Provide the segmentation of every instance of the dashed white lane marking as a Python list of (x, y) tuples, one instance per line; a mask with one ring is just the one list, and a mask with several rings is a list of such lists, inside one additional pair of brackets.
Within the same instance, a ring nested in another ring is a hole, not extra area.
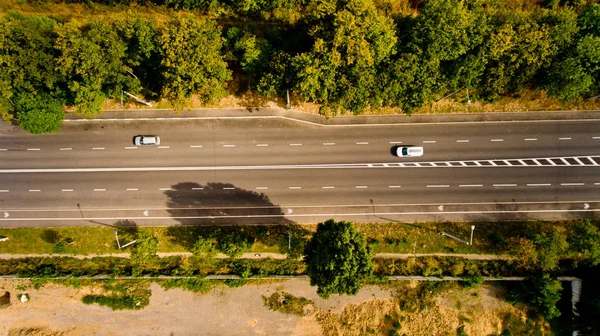
[(102, 147), (96, 147), (91, 149), (95, 150), (103, 150), (106, 148)]
[(427, 141), (423, 141), (423, 143), (436, 143), (436, 141), (426, 140)]
[(515, 187), (518, 185), (516, 184), (493, 184), (494, 187)]
[(65, 192), (72, 192), (75, 190), (71, 189), (63, 189), (60, 191)]
[(336, 187), (332, 186), (323, 186), (322, 189), (333, 189)]
[(367, 145), (370, 143), (368, 142), (356, 142), (357, 145)]
[(300, 143), (293, 143), (289, 144), (289, 146), (302, 146), (302, 144)]
[(0, 149), (0, 151), (8, 151), (8, 149)]
[(126, 150), (134, 149), (138, 149), (138, 147), (132, 146), (128, 147), (125, 147)]
[(527, 186), (532, 187), (547, 186), (551, 186), (551, 184), (549, 183), (543, 184), (545, 183), (542, 183), (538, 184), (527, 184)]
[(466, 143), (470, 142), (470, 140), (456, 140), (457, 143)]
[(427, 185), (427, 188), (447, 188), (450, 186), (448, 185)]
[(159, 188), (160, 191), (168, 191), (172, 189), (168, 187), (167, 187), (165, 188)]
[(573, 138), (567, 137), (562, 137), (564, 138), (559, 138), (559, 140), (570, 140)]
[(472, 184), (468, 185), (459, 185), (459, 187), (481, 187), (484, 185), (480, 184)]
[(289, 189), (296, 190), (298, 190), (302, 188), (300, 187), (289, 187)]
[(323, 143), (323, 145), (335, 145), (335, 143), (331, 142), (327, 142), (329, 143)]
[(72, 150), (72, 148), (60, 148), (61, 151), (68, 151)]
[(355, 186), (356, 189), (364, 189), (368, 188), (368, 186)]
[(388, 143), (392, 144), (402, 144), (402, 142), (400, 141), (392, 141)]
[(234, 147), (237, 145), (233, 145), (227, 144), (222, 146), (225, 147), (231, 147), (229, 148)]
[(29, 192), (41, 192), (41, 190), (37, 189), (30, 189)]
[(40, 148), (28, 148), (27, 151), (40, 151)]
[(397, 185), (391, 185), (393, 186), (389, 186), (389, 188), (401, 188), (401, 186)]
[(158, 146), (159, 149), (168, 149), (171, 147), (169, 146)]
[(125, 190), (130, 191), (137, 191), (140, 189), (136, 188), (128, 188)]
[(200, 145), (190, 145), (190, 148), (201, 148), (204, 146)]
[(585, 183), (561, 183), (561, 186), (581, 186), (585, 185)]
[(592, 137), (592, 139), (598, 140), (599, 138), (600, 140), (600, 137)]
[(489, 141), (494, 142), (502, 142), (505, 140), (503, 139), (492, 139)]
[(102, 189), (98, 188), (100, 189), (94, 189), (95, 192), (102, 192), (106, 191), (106, 189)]
[(594, 183), (594, 185), (600, 185), (600, 183)]
[(9, 192), (9, 190), (0, 190), (0, 192)]
[(535, 138), (526, 138), (523, 140), (528, 141), (536, 141), (539, 139)]
[(256, 187), (256, 190), (268, 190), (268, 187)]
[(266, 144), (258, 144), (255, 146), (260, 147), (267, 147), (270, 145)]
[(193, 187), (192, 190), (204, 190), (204, 188), (202, 187)]
[(224, 187), (223, 190), (235, 190), (235, 187)]

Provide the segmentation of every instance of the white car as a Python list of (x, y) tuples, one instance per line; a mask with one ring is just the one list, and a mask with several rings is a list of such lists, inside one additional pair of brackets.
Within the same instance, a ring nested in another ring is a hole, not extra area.
[(155, 145), (160, 145), (160, 137), (156, 135), (138, 135), (133, 138), (133, 141), (134, 145), (138, 146)]
[(423, 147), (417, 146), (397, 146), (394, 151), (396, 156), (401, 157), (417, 157), (422, 156), (424, 151)]

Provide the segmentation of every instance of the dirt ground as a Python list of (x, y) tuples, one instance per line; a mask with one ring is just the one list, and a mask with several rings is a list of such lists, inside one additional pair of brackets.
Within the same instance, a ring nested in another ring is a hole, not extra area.
[[(0, 335), (31, 335), (38, 336), (61, 335), (244, 335), (359, 335), (371, 330), (376, 334), (384, 333), (387, 313), (397, 317), (402, 316), (390, 290), (384, 290), (371, 286), (365, 287), (355, 296), (332, 296), (327, 300), (320, 299), (316, 294), (316, 290), (303, 280), (292, 280), (270, 284), (248, 285), (237, 288), (220, 287), (206, 294), (198, 294), (178, 289), (166, 291), (156, 284), (151, 285), (152, 295), (148, 306), (138, 311), (113, 311), (109, 308), (81, 303), (81, 297), (95, 290), (87, 288), (77, 289), (47, 284), (39, 290), (29, 288), (25, 290), (13, 280), (0, 280), (0, 295), (4, 290), (11, 293), (11, 305), (0, 309)], [(481, 286), (475, 295), (464, 290), (453, 290), (438, 296), (437, 307), (406, 317), (398, 334), (406, 333), (410, 335), (445, 335), (448, 330), (456, 330), (467, 316), (470, 321), (465, 330), (470, 336), (485, 335), (498, 331), (500, 320), (494, 315), (512, 307), (502, 301), (494, 287)], [(304, 317), (269, 311), (263, 304), (261, 297), (284, 291), (298, 297), (304, 297), (314, 302), (316, 308)], [(17, 300), (20, 293), (29, 293), (30, 300), (24, 303)]]

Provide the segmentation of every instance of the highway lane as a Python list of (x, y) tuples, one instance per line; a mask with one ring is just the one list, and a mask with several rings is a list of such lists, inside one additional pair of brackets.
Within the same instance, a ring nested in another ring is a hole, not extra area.
[[(484, 217), (500, 219), (597, 217), (600, 191), (600, 167), (586, 160), (587, 167), (454, 167), (374, 168), (379, 163), (410, 162), (416, 159), (397, 158), (390, 155), (390, 148), (399, 143), (425, 146), (425, 156), (417, 159), (424, 161), (445, 161), (536, 158), (600, 154), (600, 122), (553, 122), (347, 127), (328, 128), (273, 119), (267, 120), (223, 120), (144, 122), (93, 122), (67, 126), (61, 133), (48, 136), (31, 136), (19, 132), (0, 135), (0, 213), (6, 212), (0, 226), (37, 225), (97, 225), (101, 219), (106, 226), (117, 222), (116, 218), (132, 218), (143, 225), (229, 223), (248, 223), (315, 222), (329, 216), (353, 220), (474, 220)], [(113, 172), (5, 173), (9, 169), (86, 168), (133, 168), (133, 172)], [(162, 138), (162, 147), (133, 148), (131, 137), (137, 134), (159, 134)], [(337, 165), (364, 163), (374, 165), (357, 168)], [(302, 167), (311, 164), (335, 164), (327, 168)], [(138, 168), (164, 167), (164, 171), (142, 171)], [(172, 170), (180, 167), (202, 168), (207, 170)], [(270, 169), (254, 169), (253, 165), (265, 165)], [(278, 165), (299, 165), (289, 170)]]
[[(302, 164), (384, 162), (408, 160), (391, 156), (390, 149), (398, 143), (425, 146), (424, 160), (455, 160), (517, 158), (600, 154), (600, 122), (559, 122), (451, 125), (426, 125), (329, 128), (308, 125), (291, 121), (270, 120), (221, 120), (142, 122), (93, 122), (85, 124), (68, 125), (61, 133), (47, 136), (34, 136), (22, 134), (0, 135), (0, 169), (23, 168), (189, 166), (255, 165), (264, 164)], [(140, 134), (159, 134), (162, 139), (161, 147), (133, 147), (131, 137)]]

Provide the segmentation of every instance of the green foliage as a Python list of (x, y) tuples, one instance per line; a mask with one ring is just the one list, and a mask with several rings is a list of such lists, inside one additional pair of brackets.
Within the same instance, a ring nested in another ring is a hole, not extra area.
[(151, 262), (155, 261), (158, 257), (157, 255), (158, 245), (159, 241), (153, 234), (147, 231), (139, 231), (136, 238), (136, 242), (132, 248), (131, 259), (134, 264), (139, 264)]
[(193, 247), (191, 251), (193, 255), (201, 259), (211, 259), (216, 256), (217, 252), (213, 243), (213, 239), (209, 238), (199, 237)]
[(250, 240), (248, 236), (244, 231), (240, 230), (233, 231), (229, 231), (225, 233), (220, 233), (217, 240), (219, 249), (224, 253), (233, 258), (239, 257), (240, 256), (251, 248), (251, 244)]
[(61, 106), (60, 102), (46, 93), (35, 94), (29, 93), (18, 94), (15, 100), (16, 104), (15, 109), (19, 125), (25, 130), (33, 134), (41, 134), (58, 132), (65, 117), (65, 113)]
[(151, 291), (148, 287), (148, 283), (130, 281), (121, 282), (110, 280), (105, 283), (104, 289), (107, 293), (107, 295), (87, 295), (82, 298), (82, 302), (85, 304), (96, 304), (108, 307), (113, 310), (123, 310), (127, 309), (132, 310), (142, 309), (149, 304), (149, 299), (151, 295)]
[(313, 27), (309, 30), (313, 41), (311, 50), (295, 56), (292, 61), (296, 76), (295, 92), (305, 99), (330, 106), (334, 112), (350, 110), (358, 114), (369, 106), (377, 107), (381, 104), (376, 86), (377, 68), (395, 52), (394, 47), (397, 40), (391, 19), (378, 13), (372, 1), (368, 0), (348, 0), (338, 2), (335, 10), (329, 9), (315, 20)]
[(482, 276), (480, 275), (470, 275), (463, 277), (463, 281), (461, 283), (462, 286), (466, 288), (476, 288), (481, 284), (482, 284), (484, 280)]
[(262, 296), (264, 306), (266, 306), (269, 310), (273, 311), (277, 311), (285, 314), (289, 314), (301, 316), (304, 316), (305, 314), (304, 308), (308, 305), (315, 305), (312, 301), (302, 297), (296, 297), (291, 294), (284, 292), (274, 292), (270, 297)]
[(588, 260), (589, 264), (595, 266), (600, 265), (600, 230), (597, 225), (593, 224), (590, 219), (585, 219), (583, 220), (579, 220), (574, 223), (573, 234), (570, 235), (568, 239), (570, 246), (583, 255), (584, 258)]
[(579, 14), (578, 19), (578, 24), (580, 28), (580, 34), (583, 36), (589, 35), (600, 36), (600, 4), (595, 3), (591, 5)]
[(459, 336), (468, 336), (468, 335), (465, 330), (464, 331), (465, 326), (461, 326), (457, 328), (456, 335)]
[(561, 282), (553, 278), (547, 274), (542, 274), (529, 277), (509, 292), (507, 298), (511, 301), (515, 303), (521, 302), (526, 303), (547, 320), (561, 316), (560, 310), (556, 307), (561, 296), (562, 286)]
[(564, 255), (568, 249), (569, 246), (567, 241), (566, 230), (561, 227), (553, 227), (550, 229), (542, 232), (536, 235), (534, 239), (534, 242), (539, 253), (539, 261), (538, 265), (542, 271), (548, 271), (557, 269), (560, 260)]
[(218, 282), (204, 279), (202, 278), (193, 278), (191, 279), (172, 279), (159, 282), (160, 286), (166, 290), (174, 288), (179, 288), (190, 291), (196, 293), (207, 293), (214, 288), (215, 288)]
[(231, 72), (227, 69), (227, 65), (220, 51), (222, 45), (221, 36), (221, 31), (214, 21), (189, 15), (178, 14), (161, 27), (157, 40), (161, 57), (162, 95), (173, 103), (176, 107), (181, 108), (186, 99), (193, 94), (197, 94), (202, 102), (210, 102), (225, 96), (225, 81), (231, 79)]
[(319, 223), (315, 233), (305, 246), (304, 259), (307, 266), (306, 272), (310, 277), (311, 286), (318, 286), (317, 292), (319, 296), (326, 298), (331, 294), (343, 294), (356, 295), (364, 280), (373, 274), (372, 253), (363, 235), (355, 231), (351, 223), (343, 221), (338, 222), (331, 219), (323, 223)]
[(76, 112), (89, 117), (94, 117), (102, 112), (102, 105), (108, 94), (117, 88), (118, 80), (125, 56), (126, 46), (111, 26), (101, 21), (94, 21), (84, 26), (75, 20), (59, 25), (56, 29), (57, 37), (55, 41), (55, 47), (58, 52), (57, 61), (61, 74), (66, 78), (69, 94), (76, 107)]

